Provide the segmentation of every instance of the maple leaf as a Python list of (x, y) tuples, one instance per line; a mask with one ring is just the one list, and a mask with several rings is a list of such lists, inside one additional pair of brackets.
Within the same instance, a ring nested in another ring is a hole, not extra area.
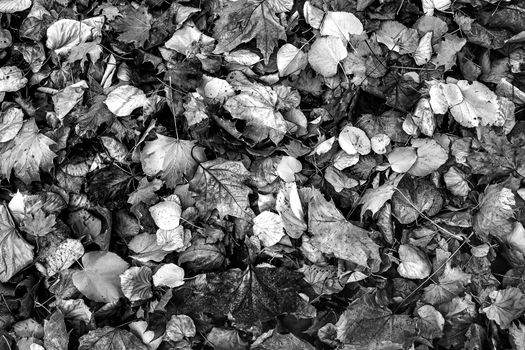
[(456, 55), (463, 47), (466, 43), (466, 39), (460, 38), (454, 34), (447, 34), (444, 39), (434, 46), (434, 50), (438, 55), (430, 61), (438, 67), (440, 66), (444, 66), (446, 71), (451, 69), (456, 63)]
[(367, 231), (347, 221), (335, 206), (334, 202), (325, 200), (322, 193), (315, 191), (312, 198), (309, 203), (308, 224), (309, 229), (313, 236), (310, 243), (325, 254), (332, 254), (340, 259), (344, 259), (359, 265), (366, 267), (370, 266), (373, 271), (378, 270), (381, 259), (379, 255), (379, 247), (369, 236)]
[(249, 267), (243, 271), (237, 268), (220, 273), (206, 273), (206, 282), (201, 285), (186, 283), (185, 288), (177, 292), (172, 300), (172, 304), (168, 306), (168, 312), (173, 312), (177, 314), (187, 314), (191, 316), (207, 312), (217, 316), (232, 315), (237, 325), (243, 328), (247, 328), (259, 322), (269, 320), (282, 313), (295, 310), (300, 301), (297, 291), (300, 287), (305, 286), (302, 274), (285, 268), (257, 267)]
[(439, 283), (432, 284), (425, 288), (423, 298), (424, 301), (434, 305), (438, 305), (451, 300), (462, 293), (471, 280), (471, 275), (463, 272), (458, 268), (453, 268), (448, 264), (447, 264), (443, 273), (438, 279)]
[(120, 328), (114, 328), (106, 325), (105, 327), (96, 329), (91, 331), (79, 338), (79, 350), (104, 350), (111, 349), (148, 350), (148, 348), (135, 334)]
[(0, 143), (0, 154), (2, 154), (2, 162), (0, 162), (0, 175), (7, 178), (11, 175), (11, 171), (14, 170), (15, 175), (28, 184), (33, 181), (40, 181), (39, 169), (49, 171), (53, 165), (53, 160), (57, 155), (48, 148), (56, 143), (46, 136), (40, 133), (33, 117), (25, 121), (23, 126), (15, 138), (5, 143)]
[(0, 282), (6, 282), (13, 276), (26, 266), (33, 262), (33, 247), (22, 238), (19, 235), (13, 221), (5, 204), (0, 204), (0, 211)]
[(241, 162), (237, 161), (226, 161), (221, 158), (205, 162), (200, 164), (193, 178), (190, 183), (190, 190), (197, 193), (197, 206), (203, 213), (207, 213), (214, 209), (217, 209), (221, 217), (228, 215), (240, 218), (244, 218), (248, 215), (247, 210), (249, 208), (248, 195), (252, 191), (244, 183), (248, 178), (249, 172)]
[(22, 230), (32, 235), (37, 236), (44, 236), (54, 230), (54, 226), (56, 222), (55, 217), (53, 214), (46, 216), (42, 209), (39, 209), (35, 212), (30, 214), (26, 214), (23, 223)]
[(247, 1), (228, 1), (219, 13), (220, 18), (215, 23), (214, 33), (213, 37), (218, 40), (218, 44), (215, 49), (214, 53), (220, 53), (229, 52), (241, 44), (249, 41), (253, 39), (257, 40), (257, 46), (263, 55), (265, 63), (268, 63), (270, 56), (277, 45), (279, 40), (286, 40), (286, 34), (285, 29), (280, 23), (278, 17), (274, 14), (291, 10), (294, 1), (286, 0), (279, 1), (275, 0), (249, 0)]
[(147, 142), (141, 153), (141, 162), (143, 170), (148, 176), (155, 176), (160, 173), (160, 178), (165, 181), (168, 187), (173, 188), (177, 185), (192, 177), (197, 167), (198, 163), (205, 160), (204, 149), (198, 146), (196, 141), (180, 140), (159, 134), (157, 134), (157, 140)]
[(122, 17), (117, 18), (113, 26), (116, 31), (121, 33), (118, 37), (119, 40), (126, 43), (134, 43), (136, 48), (143, 47), (146, 41), (149, 37), (149, 33), (151, 28), (152, 18), (151, 14), (148, 13), (148, 9), (142, 5), (135, 9), (133, 6), (127, 6), (120, 12)]

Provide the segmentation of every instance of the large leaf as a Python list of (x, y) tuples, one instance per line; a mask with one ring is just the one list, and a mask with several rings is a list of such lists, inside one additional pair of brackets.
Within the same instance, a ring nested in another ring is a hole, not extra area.
[(312, 45), (308, 54), (308, 61), (313, 69), (318, 73), (325, 77), (330, 77), (336, 75), (340, 61), (347, 57), (348, 53), (345, 46), (340, 38), (331, 36), (319, 37)]
[(190, 190), (198, 193), (197, 206), (204, 214), (216, 209), (221, 217), (228, 215), (240, 218), (245, 218), (248, 214), (246, 210), (249, 208), (248, 195), (251, 191), (244, 183), (247, 179), (249, 175), (248, 171), (240, 161), (226, 161), (222, 159), (217, 159), (206, 162), (200, 164), (193, 178), (190, 183)]
[(27, 9), (31, 6), (32, 2), (31, 0), (4, 0), (0, 2), (0, 13), (13, 13), (26, 10)]
[(220, 273), (206, 273), (206, 282), (202, 284), (198, 283), (186, 283), (184, 288), (175, 293), (171, 303), (168, 307), (168, 311), (191, 316), (195, 320), (203, 313), (209, 313), (213, 315), (222, 317), (231, 314), (237, 325), (243, 328), (247, 328), (259, 322), (269, 320), (282, 313), (295, 310), (299, 303), (298, 289), (305, 284), (300, 273), (283, 268), (259, 267), (250, 267), (245, 270), (233, 269)]
[(231, 51), (238, 46), (243, 43), (256, 39), (258, 47), (262, 54), (267, 64), (270, 57), (279, 40), (286, 40), (285, 28), (281, 25), (278, 18), (275, 14), (289, 11), (293, 5), (293, 1), (289, 0), (248, 0), (246, 1), (228, 1), (218, 14), (220, 16), (219, 20), (215, 22), (214, 38), (218, 40), (218, 44), (215, 49), (214, 53), (222, 53)]
[(0, 177), (9, 178), (13, 169), (16, 176), (26, 183), (40, 180), (39, 169), (49, 171), (53, 165), (53, 159), (57, 156), (54, 152), (50, 150), (50, 146), (56, 143), (46, 136), (40, 133), (34, 119), (25, 120), (23, 127), (15, 138), (6, 143), (0, 144), (0, 153), (2, 157), (0, 164)]
[(6, 206), (1, 203), (0, 208), (0, 282), (6, 282), (17, 273), (29, 264), (33, 262), (33, 247), (20, 237), (13, 221)]
[(490, 297), (492, 300), (492, 304), (482, 309), (489, 319), (495, 321), (500, 327), (504, 329), (508, 328), (512, 321), (522, 315), (525, 310), (525, 296), (518, 287), (510, 287), (503, 290), (494, 291), (490, 293)]
[(126, 271), (129, 265), (116, 254), (111, 252), (97, 251), (86, 253), (82, 259), (84, 269), (73, 274), (72, 279), (75, 286), (80, 292), (90, 299), (99, 302), (115, 302), (123, 295), (120, 284), (120, 275)]
[[(406, 315), (393, 315), (389, 309), (380, 307), (370, 298), (366, 296), (358, 299), (351, 303), (346, 310), (341, 315), (335, 327), (337, 339), (343, 343), (351, 346), (356, 349), (400, 349), (407, 338), (416, 334), (415, 320)], [(390, 344), (388, 348), (381, 344)]]
[(475, 214), (473, 222), (473, 227), (476, 232), (480, 234), (497, 236), (502, 239), (513, 231), (514, 213), (517, 208), (516, 198), (511, 189), (498, 184), (494, 184), (487, 187), (479, 202), (479, 211)]
[(246, 121), (246, 126), (243, 134), (247, 137), (255, 142), (259, 142), (269, 137), (277, 145), (283, 138), (287, 130), (285, 121), (281, 113), (276, 110), (276, 106), (278, 101), (278, 96), (271, 88), (257, 85), (247, 86), (242, 88), (243, 91), (239, 94), (229, 98), (223, 106), (234, 118)]
[(151, 27), (152, 16), (148, 13), (148, 9), (143, 6), (139, 6), (136, 8), (132, 6), (128, 6), (120, 12), (122, 16), (116, 20), (114, 27), (116, 31), (121, 33), (118, 37), (119, 40), (126, 43), (134, 43), (135, 47), (143, 47), (147, 39), (148, 40)]
[(381, 259), (379, 255), (379, 247), (369, 236), (369, 232), (347, 221), (336, 207), (333, 201), (327, 201), (319, 191), (315, 191), (309, 203), (309, 220), (308, 222), (309, 230), (313, 235), (310, 243), (322, 252), (326, 254), (333, 255), (340, 259), (344, 259), (364, 267), (369, 267), (374, 271), (378, 270)]
[(115, 328), (108, 326), (93, 330), (79, 338), (79, 350), (148, 350), (148, 347), (134, 334), (121, 328)]
[(201, 162), (205, 160), (204, 149), (198, 146), (195, 141), (180, 140), (163, 135), (157, 134), (157, 139), (153, 141), (147, 142), (141, 153), (141, 160), (143, 171), (150, 176), (155, 176), (160, 173), (160, 178), (164, 180), (169, 188), (173, 188), (177, 185), (192, 177), (197, 167), (197, 162)]

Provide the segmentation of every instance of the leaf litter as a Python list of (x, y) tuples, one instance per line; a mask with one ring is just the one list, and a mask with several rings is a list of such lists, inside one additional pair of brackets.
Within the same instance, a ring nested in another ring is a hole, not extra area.
[(0, 348), (13, 349), (360, 349), (478, 349), (491, 348), (521, 350), (525, 345), (525, 91), (525, 29), (521, 2), (422, 0), (371, 1), (283, 0), (142, 2), (7, 0), (0, 2), (0, 202)]

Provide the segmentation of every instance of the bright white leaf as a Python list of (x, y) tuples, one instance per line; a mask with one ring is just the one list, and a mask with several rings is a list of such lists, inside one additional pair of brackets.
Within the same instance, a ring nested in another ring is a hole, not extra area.
[(302, 168), (302, 163), (293, 157), (287, 156), (283, 156), (281, 160), (278, 164), (276, 169), (277, 175), (286, 182), (291, 182), (295, 181), (295, 174), (301, 172)]
[(357, 153), (361, 155), (366, 155), (370, 153), (371, 149), (371, 144), (369, 138), (363, 130), (352, 126), (348, 125), (344, 127), (339, 135), (338, 140), (339, 144), (343, 150), (347, 153), (351, 155)]
[(151, 282), (152, 272), (149, 267), (142, 266), (140, 267), (131, 267), (124, 272), (120, 277), (121, 288), (124, 295), (127, 298), (131, 301), (147, 300), (153, 296), (151, 289)]
[(391, 199), (399, 182), (403, 178), (402, 174), (397, 176), (392, 178), (384, 184), (376, 188), (370, 188), (366, 190), (366, 191), (359, 201), (358, 205), (362, 204), (361, 211), (361, 218), (368, 210), (374, 215), (382, 208), (387, 201)]
[(230, 84), (225, 80), (213, 77), (203, 77), (203, 96), (207, 98), (219, 101), (223, 101), (230, 97), (235, 95), (235, 92)]
[(253, 219), (253, 230), (255, 237), (256, 235), (265, 247), (270, 247), (278, 243), (284, 236), (284, 226), (283, 221), (280, 215), (269, 211), (264, 211)]
[(431, 137), (434, 133), (436, 126), (436, 121), (429, 100), (426, 98), (422, 98), (417, 102), (416, 108), (412, 117), (412, 120), (414, 123), (424, 135)]
[(100, 35), (100, 29), (103, 25), (104, 17), (102, 16), (80, 21), (69, 19), (60, 19), (48, 27), (47, 32), (47, 39), (46, 44), (47, 48), (54, 50), (56, 54), (64, 55), (70, 52), (72, 48), (82, 43), (84, 43)]
[(372, 150), (377, 154), (384, 154), (387, 152), (387, 148), (390, 144), (391, 140), (389, 136), (385, 134), (378, 134), (373, 136), (370, 140)]
[(23, 76), (23, 72), (16, 66), (4, 66), (0, 68), (0, 92), (14, 92), (19, 90), (26, 86), (28, 80)]
[(324, 11), (314, 6), (309, 2), (311, 1), (305, 1), (303, 8), (304, 17), (306, 21), (311, 27), (315, 29), (319, 29), (320, 27), (325, 14)]
[(238, 64), (246, 66), (252, 66), (261, 61), (261, 57), (252, 51), (250, 50), (242, 49), (240, 50), (236, 50), (228, 53), (224, 55), (224, 59), (226, 62)]
[(335, 168), (339, 170), (343, 170), (356, 164), (359, 162), (360, 156), (358, 153), (354, 154), (351, 155), (342, 150), (337, 153), (336, 154), (333, 160), (333, 164)]
[(280, 48), (277, 53), (277, 65), (280, 77), (284, 77), (296, 73), (300, 73), (306, 66), (308, 62), (307, 55), (301, 50), (295, 47), (294, 45), (287, 43)]
[(23, 125), (23, 120), (24, 114), (20, 108), (11, 107), (4, 111), (0, 113), (0, 143), (9, 141), (13, 139), (19, 132)]
[(160, 266), (153, 276), (153, 284), (157, 287), (165, 286), (171, 288), (175, 288), (180, 286), (184, 284), (184, 278), (185, 274), (184, 269), (173, 263), (165, 264)]
[(169, 188), (174, 188), (175, 186), (184, 182), (184, 180), (192, 177), (197, 167), (197, 162), (205, 161), (204, 148), (197, 146), (196, 141), (180, 140), (159, 134), (157, 134), (157, 139), (152, 141), (147, 142), (141, 153), (141, 162), (143, 171), (146, 175), (153, 176), (160, 174), (159, 177), (164, 180)]
[(424, 252), (423, 252), (417, 248), (410, 245), (401, 244), (398, 251), (401, 262), (397, 269), (400, 275), (405, 278), (412, 279), (421, 279), (425, 278), (429, 276), (432, 270), (431, 264), (430, 263)]
[(325, 14), (323, 21), (321, 25), (320, 30), (321, 35), (326, 36), (333, 36), (338, 37), (342, 40), (346, 42), (350, 41), (350, 35), (357, 35), (362, 34), (364, 29), (362, 23), (356, 16), (351, 13), (347, 12), (334, 12), (330, 11)]
[(117, 301), (123, 295), (120, 284), (120, 275), (130, 266), (126, 262), (115, 253), (102, 251), (87, 252), (82, 258), (82, 262), (84, 269), (73, 274), (72, 279), (74, 285), (80, 292), (88, 298), (94, 301), (107, 303)]
[(388, 49), (397, 52), (401, 54), (414, 53), (418, 47), (419, 37), (416, 29), (408, 28), (402, 24), (396, 21), (383, 21), (379, 30), (376, 31), (376, 37), (378, 42), (386, 45)]
[(506, 329), (510, 326), (512, 321), (521, 316), (525, 310), (525, 296), (518, 287), (509, 287), (503, 290), (498, 290), (492, 291), (489, 295), (493, 303), (487, 307), (483, 307), (481, 311), (485, 313), (488, 319), (496, 322), (502, 329)]
[(86, 81), (82, 80), (74, 84), (68, 86), (56, 94), (52, 96), (56, 117), (61, 120), (75, 107), (75, 105), (82, 101), (84, 94), (85, 90), (89, 88)]
[(129, 324), (130, 330), (138, 336), (146, 346), (147, 346), (148, 350), (155, 350), (159, 347), (163, 340), (163, 338), (161, 337), (156, 338), (154, 331), (148, 329), (148, 322), (144, 321), (136, 321)]
[(346, 48), (341, 39), (337, 37), (330, 36), (317, 38), (311, 47), (308, 53), (308, 62), (315, 71), (325, 77), (331, 77), (335, 75), (340, 61), (347, 57), (348, 53)]
[(399, 173), (406, 173), (413, 165), (416, 161), (418, 156), (417, 155), (417, 150), (413, 147), (397, 147), (391, 152), (386, 156), (391, 166), (392, 170), (393, 170)]
[(175, 32), (169, 40), (164, 44), (166, 48), (170, 49), (182, 54), (187, 55), (194, 49), (196, 43), (199, 43), (204, 46), (214, 44), (212, 43), (216, 40), (204, 34), (196, 27), (192, 21), (190, 21), (185, 23), (183, 27)]
[(461, 38), (455, 34), (447, 34), (438, 44), (434, 45), (434, 51), (437, 55), (431, 59), (431, 62), (436, 65), (436, 67), (444, 66), (446, 71), (450, 70), (456, 63), (456, 56), (459, 51), (463, 48), (467, 41), (465, 38)]
[[(149, 208), (150, 213), (155, 223), (160, 229), (167, 230), (171, 230), (176, 228), (180, 223), (180, 219), (182, 211), (180, 200), (167, 200), (159, 203)], [(173, 196), (179, 198), (175, 195), (171, 195)]]
[(414, 54), (414, 58), (416, 65), (423, 65), (429, 62), (431, 58), (433, 52), (432, 47), (432, 38), (433, 32), (429, 30), (420, 40), (418, 46)]
[(0, 1), (0, 13), (13, 13), (23, 11), (31, 7), (32, 1), (30, 0), (4, 0)]
[(118, 87), (114, 90), (110, 92), (104, 102), (110, 111), (117, 116), (123, 117), (125, 116), (129, 116), (135, 109), (143, 107), (148, 104), (148, 100), (145, 94), (142, 90), (137, 88), (130, 85), (124, 85)]
[(445, 11), (449, 8), (451, 4), (451, 0), (422, 0), (422, 5), (425, 15), (429, 16), (433, 16), (435, 10), (441, 11)]
[(186, 247), (188, 243), (191, 239), (191, 234), (192, 233), (188, 234), (189, 230), (185, 230), (183, 226), (177, 226), (176, 228), (168, 230), (158, 229), (156, 233), (157, 241), (157, 245), (161, 246), (163, 251), (177, 251), (181, 250)]

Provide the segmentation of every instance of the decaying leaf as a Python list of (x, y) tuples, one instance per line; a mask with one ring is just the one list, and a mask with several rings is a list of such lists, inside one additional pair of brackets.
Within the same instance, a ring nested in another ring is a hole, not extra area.
[(323, 253), (333, 255), (338, 258), (347, 260), (364, 267), (370, 267), (372, 271), (376, 270), (380, 261), (378, 246), (369, 236), (368, 231), (354, 225), (346, 220), (342, 214), (338, 211), (333, 201), (327, 201), (320, 192), (315, 191), (312, 198), (309, 203), (308, 224), (309, 230), (313, 235), (311, 243), (317, 247)]

